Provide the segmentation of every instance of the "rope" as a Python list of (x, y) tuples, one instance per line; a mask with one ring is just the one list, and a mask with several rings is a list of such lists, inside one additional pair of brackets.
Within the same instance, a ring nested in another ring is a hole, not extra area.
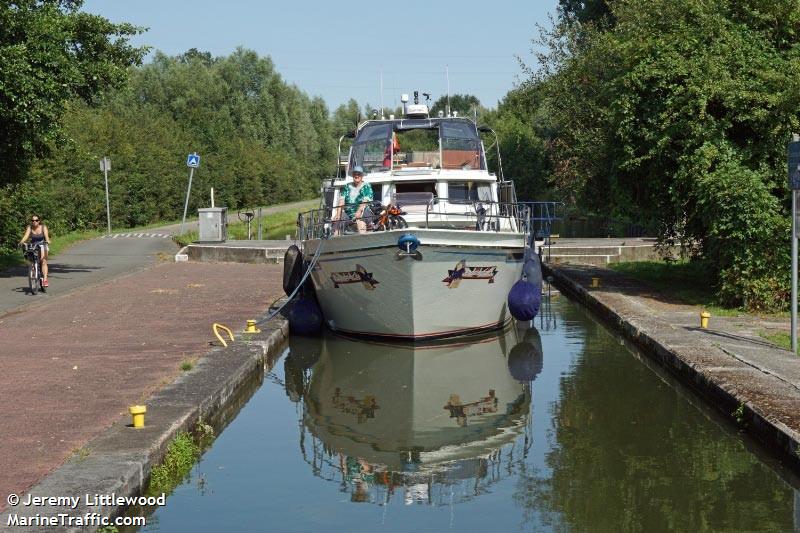
[(278, 308), (267, 316), (262, 322), (267, 322), (279, 314), (288, 303), (291, 302), (294, 297), (300, 289), (316, 265), (323, 247), (323, 239), (320, 239), (318, 247), (306, 271), (297, 286), (288, 297), (284, 303)]

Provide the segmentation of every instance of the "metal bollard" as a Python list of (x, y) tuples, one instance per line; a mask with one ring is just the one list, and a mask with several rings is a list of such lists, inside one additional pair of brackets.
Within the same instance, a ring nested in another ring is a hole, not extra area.
[(706, 329), (708, 328), (709, 318), (712, 316), (709, 312), (704, 310), (700, 314), (700, 324), (702, 329)]
[(145, 425), (144, 421), (146, 410), (146, 406), (142, 405), (134, 405), (129, 407), (129, 412), (132, 417), (132, 426), (135, 428), (141, 428)]
[(262, 331), (256, 327), (256, 320), (250, 319), (247, 320), (247, 325), (244, 331), (244, 333), (254, 334), (255, 333), (259, 333)]

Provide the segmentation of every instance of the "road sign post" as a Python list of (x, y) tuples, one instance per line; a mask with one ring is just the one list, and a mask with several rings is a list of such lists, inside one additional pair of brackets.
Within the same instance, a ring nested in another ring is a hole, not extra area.
[(108, 173), (111, 169), (111, 165), (110, 158), (104, 156), (100, 161), (100, 170), (104, 173), (105, 187), (105, 195), (107, 211), (107, 233), (110, 237), (111, 233), (110, 205), (109, 196)]
[(800, 229), (797, 218), (798, 190), (800, 186), (800, 135), (794, 134), (793, 139), (788, 146), (787, 153), (789, 186), (792, 194), (792, 222), (791, 245), (791, 351), (796, 354), (798, 346), (798, 312), (797, 306), (798, 290), (798, 233)]
[(185, 220), (187, 215), (188, 205), (190, 194), (194, 170), (199, 167), (200, 161), (200, 156), (195, 152), (188, 155), (186, 164), (190, 169), (189, 179), (183, 214), (180, 230), (180, 235), (182, 235), (184, 231)]

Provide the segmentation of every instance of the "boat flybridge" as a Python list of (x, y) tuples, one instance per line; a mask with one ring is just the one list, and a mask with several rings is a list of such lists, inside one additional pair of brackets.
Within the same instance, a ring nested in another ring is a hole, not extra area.
[[(467, 118), (452, 116), (429, 117), (427, 106), (419, 103), (415, 92), (415, 103), (405, 103), (405, 117), (368, 120), (360, 124), (355, 132), (340, 139), (340, 171), (324, 185), (320, 209), (301, 214), (298, 223), (305, 261), (315, 257), (311, 277), (325, 323), (333, 330), (364, 335), (414, 339), (443, 337), (502, 327), (509, 319), (507, 297), (511, 288), (521, 277), (524, 261), (537, 257), (530, 252), (530, 214), (527, 205), (517, 202), (513, 183), (488, 170), (486, 152), (480, 133), (494, 133)], [(372, 189), (372, 199), (350, 209), (344, 203), (344, 188), (353, 186), (353, 169), (363, 170), (363, 182)], [(341, 144), (346, 137), (353, 139), (346, 158), (342, 157)]]

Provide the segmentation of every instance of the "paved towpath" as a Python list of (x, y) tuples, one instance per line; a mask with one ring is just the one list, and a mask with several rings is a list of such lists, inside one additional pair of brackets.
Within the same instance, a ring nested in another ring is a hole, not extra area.
[(79, 243), (49, 260), (49, 275), (50, 287), (47, 293), (34, 295), (28, 294), (27, 270), (25, 266), (14, 267), (0, 272), (0, 316), (15, 309), (32, 304), (39, 305), (76, 289), (104, 281), (151, 266), (160, 259), (172, 261), (177, 248), (168, 233), (152, 230), (135, 234), (126, 234), (117, 238), (96, 238)]
[[(27, 291), (27, 268), (23, 266), (0, 270), (0, 317), (9, 312), (32, 305), (39, 305), (69, 292), (149, 267), (160, 261), (171, 261), (178, 249), (170, 237), (179, 231), (180, 223), (145, 230), (113, 232), (112, 237), (97, 238), (78, 243), (67, 250), (51, 258), (49, 280), (51, 286), (47, 293), (30, 296)], [(287, 211), (301, 211), (312, 209), (318, 205), (318, 200), (307, 200), (262, 208), (264, 215)], [(197, 219), (186, 222), (186, 230), (197, 229)], [(230, 215), (235, 218), (236, 213)], [(57, 240), (58, 235), (52, 237)]]
[(281, 265), (163, 263), (151, 268), (93, 286), (90, 290), (74, 292), (0, 317), (0, 504), (0, 510), (4, 509), (8, 493), (25, 491), (112, 424), (127, 421), (127, 406), (140, 402), (181, 373), (180, 364), (205, 355), (213, 338), (210, 325), (218, 321), (240, 331), (247, 319), (259, 317), (281, 292)]

